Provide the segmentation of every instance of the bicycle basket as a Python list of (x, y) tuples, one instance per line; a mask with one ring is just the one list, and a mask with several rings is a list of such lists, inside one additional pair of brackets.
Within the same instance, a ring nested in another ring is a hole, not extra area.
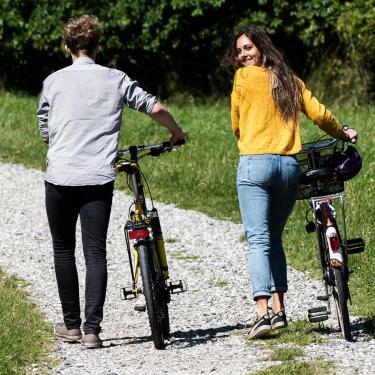
[(337, 181), (335, 170), (336, 165), (334, 161), (337, 157), (339, 151), (337, 151), (336, 144), (334, 144), (323, 148), (313, 149), (307, 151), (303, 151), (296, 155), (300, 166), (301, 175), (307, 173), (315, 171), (319, 169), (331, 170), (331, 173), (326, 173), (325, 178), (319, 178), (307, 183), (300, 183), (300, 185), (297, 200), (307, 199), (311, 197), (328, 195), (338, 193), (344, 191), (344, 185), (343, 181)]

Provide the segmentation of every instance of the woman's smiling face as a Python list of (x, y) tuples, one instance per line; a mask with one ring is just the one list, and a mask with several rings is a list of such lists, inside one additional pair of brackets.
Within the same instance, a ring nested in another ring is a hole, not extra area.
[(247, 36), (243, 34), (237, 39), (236, 44), (236, 50), (238, 59), (240, 63), (243, 67), (250, 66), (262, 66), (261, 57), (261, 53), (255, 45)]

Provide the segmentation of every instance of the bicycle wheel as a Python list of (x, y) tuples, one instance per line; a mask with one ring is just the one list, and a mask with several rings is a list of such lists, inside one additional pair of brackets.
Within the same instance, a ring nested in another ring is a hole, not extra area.
[(159, 261), (158, 257), (155, 252), (153, 261), (155, 282), (156, 284), (159, 297), (159, 305), (161, 314), (162, 327), (164, 339), (170, 338), (170, 326), (168, 304), (170, 301), (170, 296), (169, 291), (167, 285), (163, 276), (162, 268)]
[(168, 306), (166, 302), (165, 295), (168, 291), (166, 289), (164, 280), (159, 278), (163, 277), (157, 271), (153, 258), (151, 249), (147, 244), (142, 244), (138, 246), (139, 261), (143, 285), (143, 293), (145, 297), (150, 326), (155, 348), (158, 349), (163, 349), (165, 346), (164, 340), (169, 337), (169, 321)]
[(347, 302), (349, 297), (348, 286), (347, 281), (344, 276), (342, 269), (338, 268), (333, 268), (334, 274), (335, 284), (333, 287), (333, 295), (335, 303), (336, 311), (339, 323), (344, 339), (351, 340), (350, 325), (349, 315)]

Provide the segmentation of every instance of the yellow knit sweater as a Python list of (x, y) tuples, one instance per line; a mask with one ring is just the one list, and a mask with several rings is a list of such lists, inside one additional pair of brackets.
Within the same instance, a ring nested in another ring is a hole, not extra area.
[[(269, 72), (266, 68), (253, 66), (238, 69), (235, 75), (233, 89), (231, 97), (231, 107), (232, 129), (238, 140), (238, 146), (241, 155), (252, 154), (273, 154), (290, 155), (295, 154), (301, 150), (300, 126), (295, 128), (292, 121), (285, 122), (277, 110), (271, 93)], [(333, 137), (339, 137), (341, 133), (341, 126), (331, 113), (312, 94), (301, 81), (303, 94), (304, 106), (301, 110), (318, 126)]]

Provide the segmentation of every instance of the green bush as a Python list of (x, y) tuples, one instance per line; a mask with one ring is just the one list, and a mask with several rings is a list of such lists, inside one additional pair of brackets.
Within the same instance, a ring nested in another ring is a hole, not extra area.
[[(69, 17), (89, 13), (98, 15), (103, 27), (102, 49), (98, 57), (98, 63), (117, 67), (136, 77), (145, 88), (161, 96), (187, 91), (195, 95), (228, 93), (230, 89), (230, 77), (221, 71), (220, 62), (234, 30), (251, 23), (262, 25), (271, 35), (276, 45), (283, 51), (294, 70), (304, 78), (314, 70), (324, 70), (329, 80), (344, 80), (336, 86), (347, 89), (353, 95), (363, 95), (374, 90), (372, 72), (374, 67), (375, 33), (374, 0), (355, 0), (347, 3), (337, 0), (318, 0), (313, 2), (282, 0), (233, 1), (217, 0), (170, 0), (166, 1), (150, 0), (114, 0), (85, 2), (81, 0), (62, 0), (57, 2), (50, 0), (1, 0), (0, 5), (0, 62), (2, 67), (0, 78), (6, 88), (21, 89), (34, 93), (39, 91), (43, 78), (51, 72), (69, 63), (63, 52), (61, 38), (62, 27)], [(336, 74), (342, 64), (342, 74)], [(357, 91), (351, 90), (355, 86)]]

